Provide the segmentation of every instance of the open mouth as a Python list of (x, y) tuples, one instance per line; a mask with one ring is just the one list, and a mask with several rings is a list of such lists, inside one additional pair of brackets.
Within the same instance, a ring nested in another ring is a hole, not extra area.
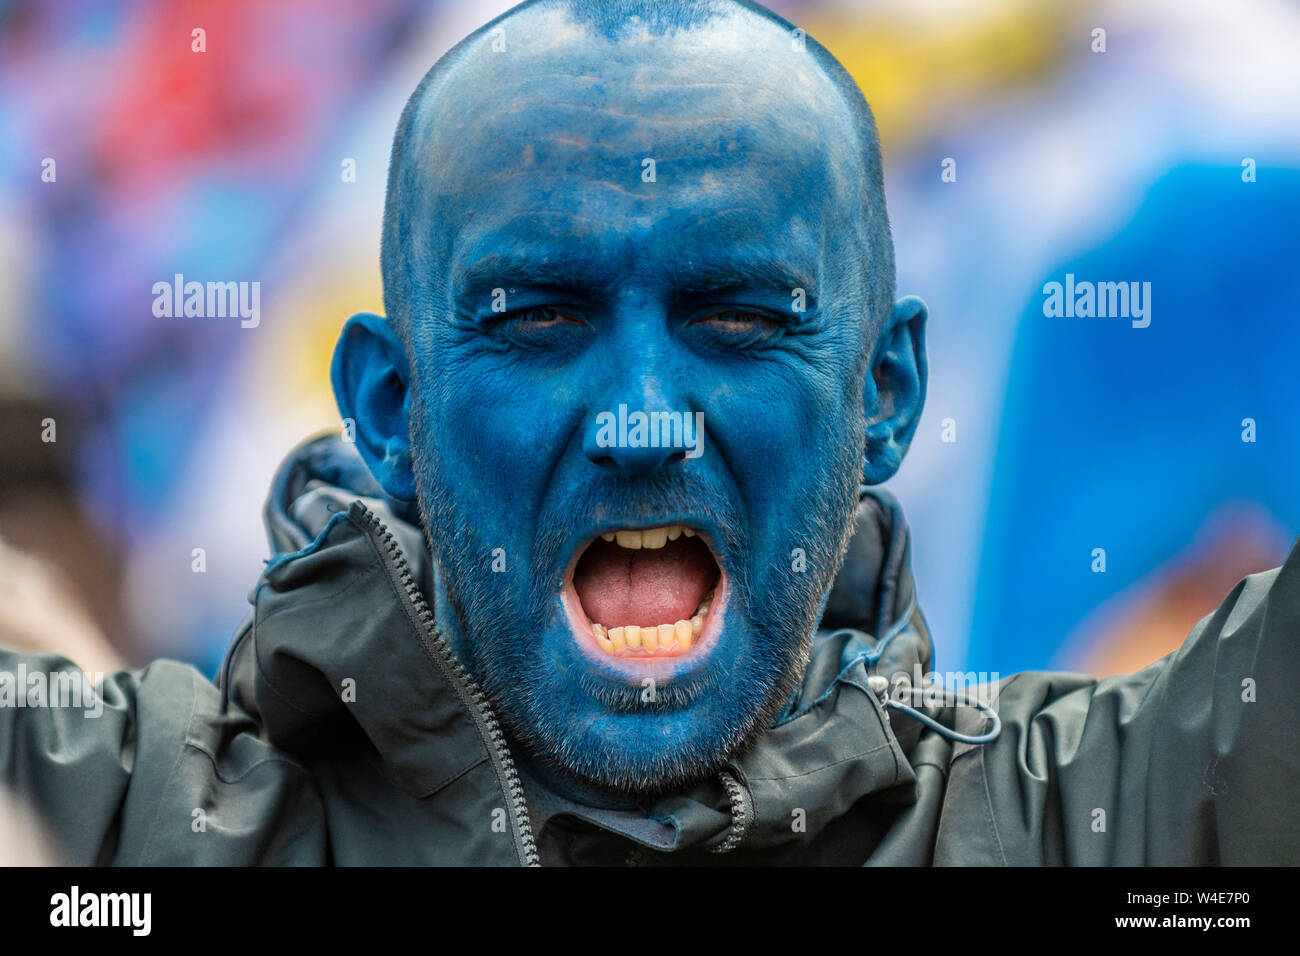
[(573, 570), (572, 587), (593, 643), (606, 653), (623, 659), (673, 657), (687, 654), (709, 628), (722, 572), (710, 549), (694, 530), (678, 524), (654, 528), (609, 532), (592, 541), (581, 554)]

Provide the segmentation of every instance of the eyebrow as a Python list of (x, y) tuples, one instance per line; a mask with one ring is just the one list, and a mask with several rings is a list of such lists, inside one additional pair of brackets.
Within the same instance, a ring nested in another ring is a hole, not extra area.
[[(488, 288), (518, 286), (564, 290), (595, 298), (608, 287), (608, 276), (597, 269), (594, 259), (576, 246), (564, 246), (526, 257), (515, 253), (494, 253), (453, 272), (455, 295), (472, 297)], [(810, 299), (816, 300), (816, 284), (813, 271), (785, 258), (739, 255), (734, 252), (687, 263), (674, 263), (666, 277), (671, 292), (678, 297), (718, 294), (745, 289), (763, 290), (788, 295), (796, 288), (804, 290)]]
[(788, 295), (796, 288), (803, 289), (810, 298), (815, 298), (815, 282), (812, 271), (784, 258), (772, 258), (725, 255), (719, 258), (683, 265), (673, 270), (672, 283), (674, 290), (681, 294), (694, 295), (732, 291), (742, 289), (764, 289)]
[(590, 257), (575, 254), (572, 247), (564, 247), (564, 251), (524, 257), (513, 254), (493, 253), (466, 267), (454, 269), (453, 285), (457, 295), (470, 294), (489, 287), (508, 286), (566, 289), (594, 295), (601, 285), (595, 273)]

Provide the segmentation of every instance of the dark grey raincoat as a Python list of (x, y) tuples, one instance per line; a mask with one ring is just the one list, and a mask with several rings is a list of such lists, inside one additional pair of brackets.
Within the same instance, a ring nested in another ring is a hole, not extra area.
[[(863, 497), (851, 553), (831, 595), (803, 687), (774, 727), (709, 781), (623, 809), (584, 806), (539, 783), (521, 766), (487, 700), (442, 641), (427, 601), (432, 573), (417, 527), (380, 493), (351, 448), (330, 437), (299, 448), (278, 475), (266, 513), (274, 556), (251, 595), (253, 609), (237, 634), (215, 685), (189, 666), (165, 661), (104, 680), (104, 710), (0, 705), (0, 785), (21, 796), (45, 821), (69, 862), (88, 864), (1111, 864), (1295, 864), (1300, 853), (1300, 548), (1281, 569), (1246, 577), (1175, 653), (1135, 674), (1102, 681), (1057, 672), (1016, 674), (996, 687), (1000, 734), (990, 743), (961, 742), (992, 730), (984, 714), (962, 702), (913, 701), (941, 730), (898, 707), (892, 681), (929, 672), (931, 647), (909, 572), (907, 531), (893, 498), (876, 491)], [(76, 670), (67, 659), (0, 652), (0, 673)]]

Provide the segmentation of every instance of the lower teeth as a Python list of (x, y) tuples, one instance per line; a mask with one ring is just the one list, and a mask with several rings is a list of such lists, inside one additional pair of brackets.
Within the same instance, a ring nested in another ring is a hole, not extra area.
[(615, 654), (628, 650), (649, 650), (656, 653), (685, 652), (704, 629), (712, 593), (699, 603), (699, 608), (689, 620), (681, 620), (674, 624), (661, 624), (657, 627), (641, 627), (636, 624), (626, 624), (620, 627), (607, 627), (602, 624), (591, 624), (591, 632), (595, 637), (595, 641), (605, 653)]
[(687, 620), (680, 620), (672, 625), (665, 624), (654, 627), (643, 627), (632, 625), (607, 628), (599, 624), (592, 624), (593, 635), (602, 649), (609, 653), (618, 653), (625, 650), (658, 652), (662, 653), (674, 651), (686, 652), (702, 631), (706, 614), (698, 614)]
[(600, 647), (608, 653), (615, 654), (628, 650), (662, 653), (687, 651), (702, 632), (714, 593), (712, 588), (701, 602), (695, 614), (689, 619), (680, 620), (672, 624), (662, 624), (655, 627), (643, 627), (635, 625), (618, 626), (609, 628), (597, 623), (591, 625), (593, 634)]

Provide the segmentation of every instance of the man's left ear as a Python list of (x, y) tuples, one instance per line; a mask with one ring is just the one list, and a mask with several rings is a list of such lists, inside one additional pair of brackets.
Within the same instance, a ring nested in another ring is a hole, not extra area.
[(896, 473), (909, 447), (923, 408), (927, 381), (927, 369), (924, 345), (924, 329), (928, 311), (923, 301), (916, 296), (907, 296), (897, 301), (878, 336), (864, 388), (864, 407), (866, 418), (864, 481), (870, 485), (882, 483)]

